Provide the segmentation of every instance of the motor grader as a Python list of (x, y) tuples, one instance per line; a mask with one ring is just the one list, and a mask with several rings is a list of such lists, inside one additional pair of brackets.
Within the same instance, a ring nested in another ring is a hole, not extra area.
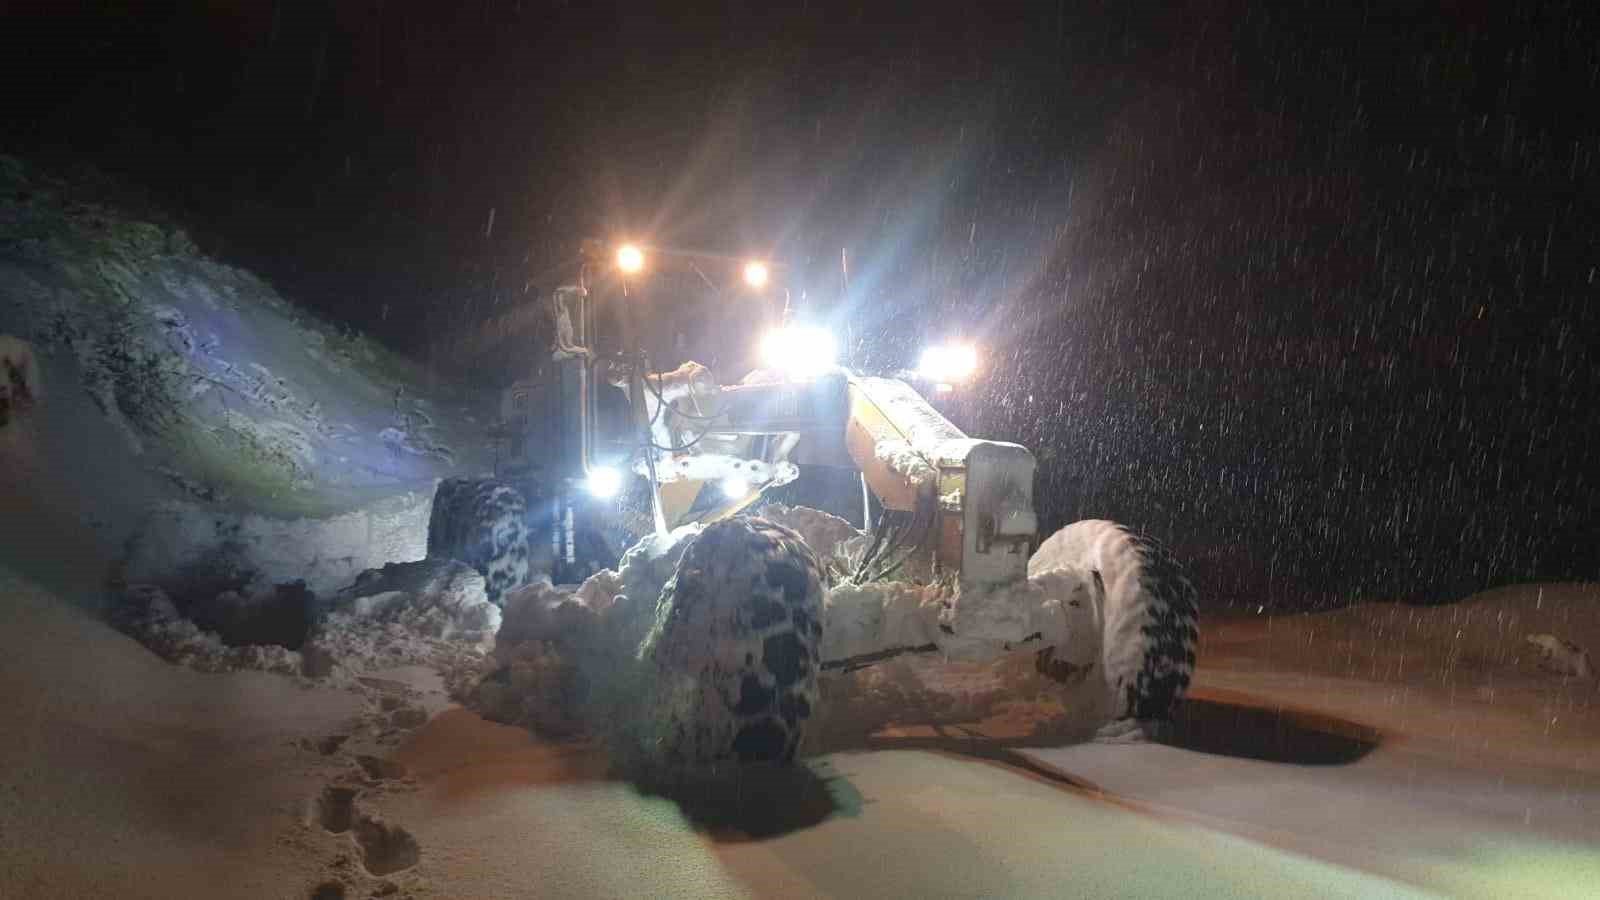
[[(647, 724), (649, 753), (675, 766), (791, 760), (819, 696), (820, 672), (864, 668), (910, 652), (978, 663), (1029, 653), (1042, 676), (1088, 692), (1108, 719), (1133, 722), (1166, 717), (1187, 686), (1194, 661), (1196, 605), (1188, 579), (1159, 545), (1108, 521), (1069, 525), (1041, 546), (1033, 503), (1034, 456), (1022, 445), (970, 438), (937, 411), (913, 382), (939, 393), (973, 377), (979, 363), (970, 344), (930, 347), (915, 375), (871, 377), (841, 365), (828, 323), (791, 303), (766, 263), (626, 243), (590, 249), (577, 283), (556, 289), (548, 301), (551, 346), (535, 355), (538, 370), (503, 394), (495, 478), (447, 480), (438, 490), (430, 523), (429, 553), (467, 561), (485, 574), (491, 601), (519, 598), (519, 633), (570, 645), (563, 651), (592, 661), (594, 683), (642, 665), (652, 673), (637, 690), (649, 696), (630, 713)], [(778, 495), (837, 514), (851, 539), (818, 547), (756, 505)], [(600, 640), (614, 647), (609, 655), (571, 643)], [(617, 546), (632, 545), (615, 573)]]

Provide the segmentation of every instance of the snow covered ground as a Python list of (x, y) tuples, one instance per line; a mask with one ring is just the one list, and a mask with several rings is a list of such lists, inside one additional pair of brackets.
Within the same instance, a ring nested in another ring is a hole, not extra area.
[(958, 727), (905, 725), (843, 740), (792, 773), (666, 798), (611, 777), (603, 748), (584, 738), (548, 741), (448, 704), (436, 675), (419, 666), (373, 674), (339, 688), (250, 671), (208, 675), (170, 666), (94, 619), (9, 573), (0, 580), (0, 692), (14, 700), (0, 755), (0, 882), (33, 897), (348, 897), (688, 896), (1580, 896), (1600, 880), (1600, 735), (1594, 682), (1544, 670), (1519, 631), (1559, 627), (1576, 643), (1598, 625), (1600, 586), (1502, 588), (1456, 606), (1425, 609), (1378, 605), (1325, 614), (1213, 623), (1205, 630), (1196, 689), (1177, 731), (1162, 744), (1067, 744), (1037, 733), (1025, 703)]

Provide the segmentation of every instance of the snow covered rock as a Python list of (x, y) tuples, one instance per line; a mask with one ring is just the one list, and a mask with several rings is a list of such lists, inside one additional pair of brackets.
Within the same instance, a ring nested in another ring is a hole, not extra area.
[(584, 581), (575, 594), (575, 598), (589, 608), (600, 614), (606, 614), (614, 604), (618, 595), (623, 592), (623, 580), (619, 572), (607, 569), (594, 574)]
[(544, 736), (563, 737), (578, 733), (587, 727), (587, 686), (583, 669), (574, 658), (572, 649), (553, 641), (526, 641), (516, 645), (486, 678), (479, 681), (464, 699), (483, 716), (494, 721), (525, 726)]

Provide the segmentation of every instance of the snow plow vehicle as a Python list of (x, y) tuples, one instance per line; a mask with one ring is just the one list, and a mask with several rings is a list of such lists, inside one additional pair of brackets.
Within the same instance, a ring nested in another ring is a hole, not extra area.
[[(743, 262), (738, 293), (713, 277), (740, 265), (727, 258), (626, 245), (591, 253), (579, 283), (557, 289), (548, 302), (555, 340), (539, 372), (506, 390), (493, 436), (501, 462), (493, 479), (452, 479), (440, 485), (430, 523), (429, 554), (457, 558), (483, 571), (497, 604), (531, 581), (551, 584), (547, 605), (581, 605), (636, 660), (653, 667), (653, 746), (675, 765), (791, 760), (818, 699), (817, 678), (827, 670), (853, 671), (907, 653), (980, 661), (1026, 652), (1049, 679), (1104, 682), (1109, 720), (1134, 723), (1166, 718), (1186, 688), (1194, 662), (1196, 607), (1189, 579), (1161, 546), (1105, 520), (1076, 523), (1041, 543), (1033, 498), (1035, 459), (1025, 446), (968, 437), (903, 378), (861, 375), (839, 365), (829, 330), (768, 299), (770, 268), (760, 261)], [(976, 351), (961, 345), (931, 350), (919, 371), (945, 390), (976, 370)], [(608, 529), (632, 546), (614, 573), (590, 536)], [(724, 385), (695, 356), (748, 372)], [(759, 505), (786, 487), (805, 506)], [(638, 499), (633, 517), (613, 497), (631, 492)]]

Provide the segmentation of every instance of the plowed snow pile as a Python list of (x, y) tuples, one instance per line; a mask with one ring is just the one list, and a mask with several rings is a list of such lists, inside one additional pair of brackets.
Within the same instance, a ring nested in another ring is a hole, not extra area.
[[(823, 708), (812, 721), (805, 745), (816, 751), (898, 723), (969, 722), (1003, 714), (1031, 716), (1038, 733), (1087, 736), (1106, 722), (1112, 705), (1098, 665), (1100, 616), (1081, 573), (1060, 569), (968, 599), (950, 585), (887, 582), (836, 585), (825, 594)], [(529, 725), (547, 734), (568, 735), (583, 731), (585, 721), (613, 731), (644, 714), (629, 707), (640, 695), (639, 645), (660, 614), (656, 604), (695, 528), (665, 538), (648, 537), (627, 553), (619, 572), (601, 572), (574, 591), (538, 582), (510, 595), (489, 668), (470, 698), (473, 706), (498, 721)], [(849, 554), (858, 554), (866, 536), (836, 517), (808, 508), (769, 507), (761, 516), (796, 529), (813, 548), (824, 546), (823, 567), (838, 574), (850, 570)], [(1038, 651), (1052, 646), (1054, 668), (1040, 666)]]

